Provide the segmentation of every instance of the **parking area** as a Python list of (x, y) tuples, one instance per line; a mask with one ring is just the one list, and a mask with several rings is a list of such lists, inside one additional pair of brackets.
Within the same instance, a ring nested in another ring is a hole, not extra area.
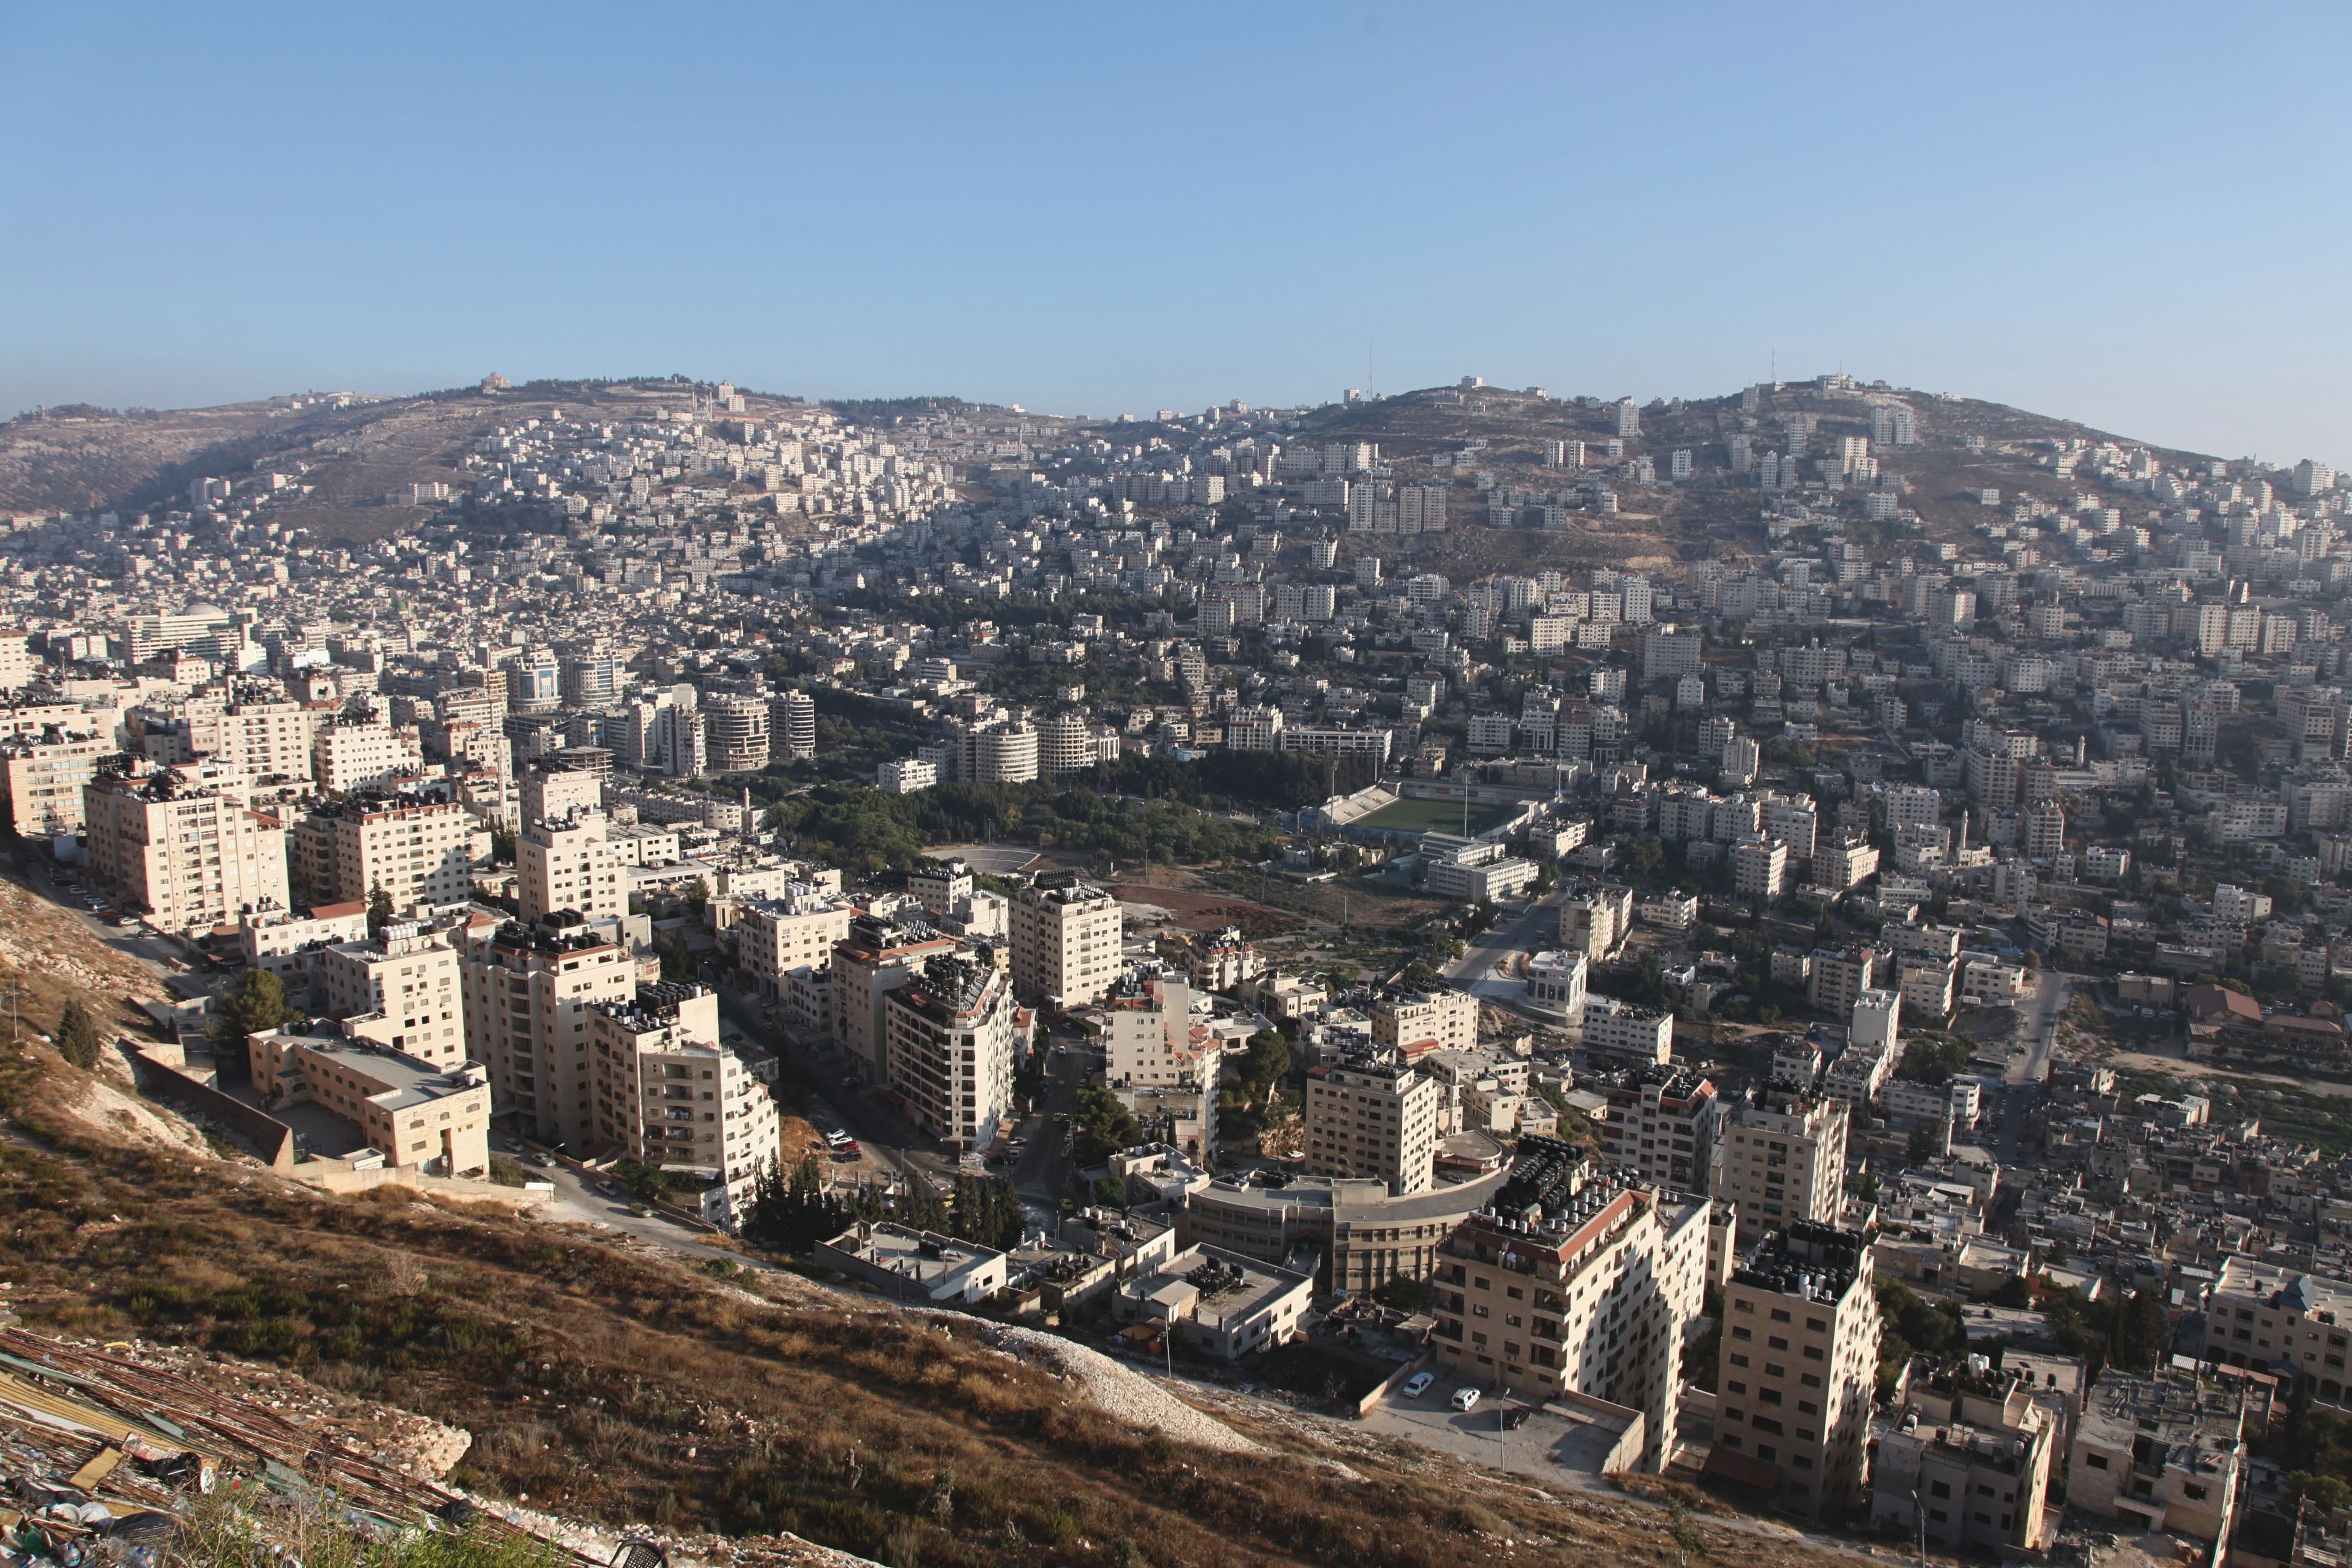
[[(1518, 1399), (1498, 1400), (1489, 1393), (1468, 1413), (1454, 1410), (1450, 1402), (1457, 1385), (1440, 1380), (1416, 1399), (1406, 1397), (1400, 1389), (1361, 1421), (1367, 1429), (1402, 1438), (1473, 1463), (1558, 1482), (1600, 1486), (1603, 1463), (1620, 1438), (1620, 1430), (1602, 1419), (1559, 1406), (1531, 1407)], [(1506, 1411), (1527, 1410), (1524, 1424), (1509, 1427)]]

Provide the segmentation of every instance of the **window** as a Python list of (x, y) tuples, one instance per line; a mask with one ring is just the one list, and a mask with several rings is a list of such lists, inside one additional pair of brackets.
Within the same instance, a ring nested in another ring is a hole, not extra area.
[(1943, 1481), (1933, 1481), (1929, 1489), (1931, 1496), (1940, 1499), (1948, 1499), (1951, 1495), (1949, 1484)]
[(2102, 1470), (2109, 1468), (2108, 1461), (2105, 1456), (2093, 1453), (2085, 1456), (2086, 1464), (2092, 1468)]

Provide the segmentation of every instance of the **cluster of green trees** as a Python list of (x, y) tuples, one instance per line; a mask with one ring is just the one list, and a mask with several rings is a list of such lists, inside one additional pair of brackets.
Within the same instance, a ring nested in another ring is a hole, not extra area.
[(799, 846), (855, 875), (917, 864), (926, 845), (945, 841), (1003, 840), (1103, 853), (1123, 859), (1192, 863), (1263, 860), (1278, 852), (1279, 837), (1269, 829), (1213, 818), (1181, 802), (1106, 798), (1090, 789), (1027, 784), (999, 785), (944, 785), (906, 795), (832, 784), (780, 802), (768, 815), (769, 826), (790, 835)]
[(1291, 1070), (1293, 1058), (1289, 1042), (1277, 1029), (1262, 1029), (1251, 1037), (1239, 1082), (1220, 1091), (1220, 1124), (1227, 1135), (1247, 1137), (1262, 1130), (1266, 1124), (1296, 1109), (1295, 1102), (1285, 1102), (1279, 1096), (1279, 1086)]
[(1010, 1182), (960, 1173), (945, 1200), (919, 1181), (909, 1191), (893, 1194), (866, 1184), (846, 1194), (825, 1189), (817, 1155), (812, 1152), (786, 1176), (771, 1165), (758, 1177), (743, 1235), (758, 1245), (790, 1253), (803, 1252), (861, 1222), (887, 1221), (1002, 1249), (1018, 1245), (1024, 1225), (1024, 1209)]
[(2313, 1405), (2306, 1386), (2297, 1390), (2284, 1420), (2273, 1426), (2266, 1436), (2256, 1437), (2256, 1452), (2283, 1467), (2284, 1485), (2292, 1501), (2307, 1497), (2331, 1510), (2352, 1506), (2352, 1419)]
[(1090, 1087), (1077, 1090), (1073, 1108), (1074, 1153), (1076, 1163), (1082, 1167), (1101, 1163), (1112, 1153), (1143, 1142), (1142, 1126), (1117, 1096), (1105, 1088)]
[[(2106, 1364), (2141, 1374), (2152, 1371), (2169, 1341), (2169, 1320), (2161, 1296), (2151, 1289), (2088, 1301), (2074, 1289), (2042, 1291), (2038, 1299), (2062, 1352), (2083, 1360), (2093, 1377)], [(1959, 1307), (1953, 1302), (1928, 1302), (1894, 1278), (1881, 1275), (1874, 1289), (1884, 1324), (1880, 1345), (1879, 1384), (1883, 1394), (1913, 1353), (1954, 1356), (1965, 1353), (1969, 1344)], [(1995, 1304), (2022, 1309), (2032, 1305), (2038, 1298), (2030, 1283), (2021, 1279), (2006, 1285), (1990, 1299)]]
[(1944, 1085), (1966, 1067), (1975, 1049), (1973, 1043), (1963, 1036), (1920, 1030), (1906, 1037), (1904, 1057), (1896, 1070), (1901, 1080), (1929, 1085)]

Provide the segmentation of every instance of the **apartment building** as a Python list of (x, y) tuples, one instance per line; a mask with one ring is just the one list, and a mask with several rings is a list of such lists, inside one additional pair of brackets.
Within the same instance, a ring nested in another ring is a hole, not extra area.
[(1392, 1196), (1428, 1191), (1433, 1182), (1438, 1114), (1446, 1096), (1437, 1082), (1398, 1062), (1362, 1061), (1316, 1068), (1308, 1072), (1305, 1110), (1307, 1169), (1311, 1174), (1376, 1179), (1386, 1183)]
[(1769, 902), (1780, 897), (1786, 887), (1789, 857), (1788, 847), (1777, 838), (1759, 838), (1739, 842), (1731, 847), (1730, 858), (1736, 891), (1744, 896)]
[(367, 905), (363, 900), (293, 909), (273, 904), (244, 907), (238, 916), (239, 950), (246, 967), (267, 969), (289, 986), (308, 984), (314, 952), (330, 944), (363, 942), (368, 936)]
[(1151, 977), (1123, 986), (1105, 1003), (1106, 1081), (1113, 1089), (1192, 1081), (1197, 1075), (1187, 1068), (1205, 1051), (1213, 1053), (1217, 1047), (1193, 1021), (1191, 986), (1185, 981)]
[(1608, 1086), (1609, 1115), (1601, 1129), (1604, 1154), (1611, 1168), (1633, 1171), (1662, 1186), (1684, 1192), (1706, 1193), (1710, 1187), (1724, 1105), (1710, 1079), (1684, 1068), (1650, 1063), (1620, 1076)]
[(795, 882), (780, 898), (753, 900), (736, 908), (732, 929), (736, 937), (739, 963), (753, 979), (761, 994), (779, 999), (784, 995), (785, 977), (794, 970), (824, 968), (830, 963), (835, 944), (847, 935), (856, 911), (853, 906), (814, 884)]
[(309, 973), (314, 1004), (329, 1016), (342, 1018), (371, 1014), (382, 1016), (391, 1047), (446, 1069), (467, 1059), (462, 975), (457, 952), (448, 944), (447, 934), (410, 921), (389, 924), (376, 939), (345, 942), (320, 948), (310, 956)]
[(1839, 840), (1817, 847), (1810, 867), (1812, 885), (1831, 893), (1843, 893), (1878, 873), (1880, 863), (1880, 849), (1865, 842)]
[(967, 951), (929, 954), (918, 971), (885, 994), (883, 1006), (889, 1086), (901, 1096), (905, 1112), (919, 1129), (959, 1151), (980, 1150), (994, 1142), (1000, 1121), (1011, 1112), (1013, 1078), (1027, 1043), (1016, 1025), (1017, 1009), (1005, 973), (984, 958)]
[(1395, 1049), (1410, 1059), (1438, 1050), (1473, 1050), (1477, 1045), (1479, 1005), (1476, 997), (1463, 992), (1444, 991), (1385, 995), (1370, 1008), (1372, 1042), (1378, 1047)]
[(1586, 1050), (1600, 1055), (1649, 1064), (1665, 1064), (1671, 1060), (1675, 1014), (1594, 994), (1586, 999), (1581, 1041)]
[(2292, 1270), (2234, 1253), (2222, 1258), (2220, 1275), (2208, 1289), (2205, 1304), (2206, 1341), (2202, 1359), (2214, 1363), (2269, 1371), (2287, 1363), (2302, 1374), (2314, 1397), (2331, 1405), (2352, 1406), (2352, 1379), (2346, 1372), (2347, 1354), (2352, 1354), (2352, 1284), (2326, 1276)]
[(100, 776), (84, 787), (85, 828), (91, 872), (121, 889), (123, 900), (165, 931), (207, 930), (234, 919), (243, 907), (289, 902), (285, 831), (274, 818), (257, 815), (237, 795), (217, 787), (191, 786), (178, 771), (167, 769), (141, 777)]
[(524, 770), (520, 780), (521, 821), (532, 822), (577, 817), (604, 812), (605, 785), (595, 772), (558, 752), (533, 760)]
[(1438, 1251), (1432, 1341), (1442, 1373), (1465, 1383), (1495, 1387), (1538, 1403), (1554, 1399), (1601, 1401), (1643, 1413), (1644, 1432), (1636, 1468), (1655, 1472), (1668, 1457), (1681, 1386), (1682, 1340), (1685, 1327), (1701, 1310), (1706, 1289), (1710, 1203), (1594, 1178), (1528, 1203), (1516, 1179), (1489, 1209), (1468, 1216)]
[(1717, 1385), (1717, 1426), (1709, 1470), (1770, 1492), (1779, 1507), (1806, 1518), (1836, 1521), (1866, 1502), (1863, 1490), (1880, 1330), (1869, 1236), (1812, 1222), (1774, 1230), (1733, 1269), (1726, 1291)]
[(888, 1043), (884, 1010), (887, 994), (910, 979), (929, 957), (958, 952), (963, 944), (921, 922), (902, 922), (854, 911), (847, 931), (834, 945), (830, 967), (831, 1008), (835, 1038), (860, 1073), (871, 1083), (889, 1082)]
[(2040, 1402), (2031, 1377), (2013, 1368), (1999, 1370), (1967, 1360), (1937, 1361), (1920, 1356), (1912, 1362), (1895, 1420), (1879, 1429), (1872, 1468), (1872, 1524), (1911, 1540), (1924, 1539), (1955, 1555), (2038, 1552), (2045, 1543), (2041, 1525), (2053, 1465), (2061, 1450), (2058, 1417)]
[(317, 734), (331, 721), (332, 713), (292, 700), (236, 701), (208, 712), (191, 708), (184, 719), (191, 755), (212, 756), (257, 780), (301, 781), (314, 779), (314, 744)]
[(705, 1220), (736, 1231), (748, 1215), (760, 1173), (781, 1161), (780, 1121), (774, 1099), (740, 1057), (721, 1045), (717, 994), (697, 984), (639, 985), (629, 999), (601, 1001), (585, 1009), (596, 1140), (604, 1150), (704, 1180), (699, 1205)]
[(1819, 949), (1812, 952), (1808, 977), (1808, 1003), (1813, 1008), (1835, 1017), (1847, 1015), (1862, 991), (1872, 987), (1878, 970), (1878, 954), (1874, 948), (1859, 947), (1841, 952)]
[(2090, 1514), (2117, 1521), (2137, 1534), (2161, 1532), (2187, 1536), (2217, 1549), (2233, 1531), (2250, 1459), (2243, 1391), (2208, 1382), (2190, 1371), (2166, 1367), (2152, 1377), (2135, 1376), (2109, 1368), (2087, 1392), (2069, 1455), (2067, 1504)]
[(752, 773), (766, 769), (771, 756), (770, 702), (761, 697), (725, 693), (709, 699), (703, 705), (709, 770), (719, 773)]
[(85, 826), (85, 788), (96, 779), (100, 760), (114, 749), (109, 741), (73, 735), (52, 729), (38, 736), (17, 735), (0, 738), (0, 810), (5, 810), (7, 826), (20, 839), (36, 840), (79, 834)]
[(625, 916), (628, 906), (620, 850), (610, 841), (608, 820), (600, 815), (528, 822), (517, 840), (517, 898), (520, 918), (529, 922), (558, 910), (571, 910), (591, 921)]
[(490, 834), (483, 821), (457, 802), (410, 795), (395, 795), (322, 804), (296, 821), (290, 836), (295, 883), (303, 896), (317, 904), (370, 900), (380, 888), (398, 911), (424, 905), (440, 909), (461, 905), (471, 899), (473, 867), (490, 858)]
[(1844, 1101), (1774, 1085), (1732, 1105), (1720, 1138), (1713, 1195), (1738, 1206), (1741, 1244), (1796, 1223), (1834, 1223), (1843, 1205), (1850, 1109)]
[(413, 776), (422, 772), (422, 754), (413, 737), (380, 721), (340, 717), (319, 728), (311, 742), (311, 775), (320, 789), (337, 794), (393, 788), (403, 776)]
[(561, 912), (529, 922), (514, 921), (475, 938), (461, 956), (467, 1047), (474, 1059), (488, 1064), (499, 1106), (516, 1112), (519, 1130), (541, 1141), (584, 1152), (595, 1137), (593, 1084), (587, 1033), (587, 1009), (598, 1003), (628, 1000), (635, 990), (635, 969), (625, 948)]
[(1023, 994), (1060, 1007), (1100, 1001), (1122, 969), (1120, 910), (1114, 898), (1072, 871), (1043, 873), (1013, 899), (1010, 912), (1012, 975), (1016, 988)]
[(1604, 885), (1570, 894), (1560, 906), (1559, 941), (1564, 950), (1583, 954), (1595, 963), (1608, 958), (1622, 942), (1632, 927), (1633, 892), (1629, 887)]
[(372, 1019), (362, 1017), (327, 1027), (296, 1025), (247, 1037), (253, 1084), (271, 1110), (296, 1104), (316, 1105), (354, 1124), (365, 1143), (383, 1154), (385, 1163), (431, 1175), (487, 1179), (489, 1173), (488, 1126), (493, 1096), (484, 1068), (473, 1062), (433, 1062), (379, 1043)]

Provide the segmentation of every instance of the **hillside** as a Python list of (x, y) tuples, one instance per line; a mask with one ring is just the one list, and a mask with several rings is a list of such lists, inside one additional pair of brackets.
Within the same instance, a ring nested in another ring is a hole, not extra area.
[[(8, 1236), (4, 1296), (28, 1331), (87, 1341), (131, 1340), (298, 1372), (319, 1390), (404, 1411), (473, 1435), (449, 1479), (479, 1493), (591, 1521), (774, 1545), (789, 1535), (898, 1565), (1143, 1563), (1517, 1564), (1579, 1562), (1599, 1550), (1629, 1563), (1669, 1564), (1681, 1554), (1662, 1512), (1628, 1498), (1490, 1482), (1453, 1460), (1250, 1401), (1222, 1400), (1217, 1415), (1253, 1443), (1203, 1447), (1154, 1431), (1148, 1409), (1101, 1405), (1054, 1359), (1010, 1355), (976, 1320), (904, 1310), (777, 1270), (705, 1270), (605, 1233), (427, 1203), (401, 1188), (333, 1200), (251, 1165), (117, 1120), (120, 1064), (84, 1075), (39, 1045), (0, 1054), (0, 1229)], [(1787, 1568), (1805, 1543), (1779, 1526), (1713, 1521), (1684, 1532), (1716, 1564)], [(67, 922), (41, 908), (16, 912), (28, 941), (65, 940)]]
[[(0, 516), (59, 511), (132, 510), (184, 504), (187, 487), (197, 477), (238, 479), (270, 471), (284, 472), (310, 489), (299, 500), (274, 507), (271, 517), (286, 528), (308, 528), (321, 541), (363, 542), (412, 528), (430, 515), (431, 509), (388, 503), (384, 497), (413, 483), (439, 481), (463, 490), (462, 457), (495, 427), (547, 416), (554, 408), (618, 422), (693, 404), (694, 389), (683, 381), (645, 381), (532, 383), (494, 392), (475, 388), (391, 397), (307, 394), (205, 410), (119, 412), (81, 406), (37, 412), (0, 424)], [(747, 394), (750, 416), (772, 414), (793, 400)]]
[[(320, 541), (362, 542), (417, 526), (430, 509), (387, 502), (386, 496), (413, 483), (439, 481), (464, 489), (463, 456), (488, 431), (561, 410), (616, 421), (694, 405), (694, 387), (680, 379), (540, 383), (491, 392), (475, 388), (383, 398), (311, 394), (208, 409), (120, 413), (80, 406), (39, 412), (0, 424), (0, 514), (132, 510), (181, 503), (191, 479), (284, 472), (309, 491), (272, 508), (281, 526), (309, 528)], [(1775, 447), (1789, 415), (1812, 416), (1814, 451), (1837, 436), (1868, 435), (1871, 402), (1896, 397), (1917, 414), (1920, 443), (1879, 453), (1911, 486), (1907, 500), (1932, 540), (1984, 521), (1975, 494), (1985, 488), (2063, 503), (2076, 487), (2047, 466), (2046, 444), (2066, 438), (2145, 446), (2077, 423), (1986, 402), (1876, 386), (1826, 388), (1804, 382), (1766, 395), (1751, 424), (1759, 451)], [(1743, 426), (1735, 395), (1646, 408), (1631, 456), (1691, 449), (1696, 483), (1656, 493), (1594, 535), (1531, 542), (1466, 534), (1442, 548), (1447, 564), (1461, 573), (1654, 557), (1655, 565), (1717, 551), (1697, 542), (1755, 521), (1758, 497), (1751, 484), (1709, 484), (1727, 476), (1726, 437)], [(1571, 477), (1540, 467), (1544, 442), (1569, 437), (1597, 444), (1612, 433), (1605, 408), (1496, 388), (1431, 388), (1365, 403), (1325, 405), (1306, 416), (1307, 440), (1376, 440), (1389, 458), (1410, 466), (1483, 441), (1475, 463), (1505, 487), (1557, 488)], [(871, 420), (909, 412), (980, 411), (950, 397), (828, 404), (842, 418)], [(1070, 435), (1128, 442), (1153, 426), (1039, 421)], [(799, 400), (747, 393), (747, 415), (772, 417)], [(2191, 455), (2151, 447), (2168, 461)]]

